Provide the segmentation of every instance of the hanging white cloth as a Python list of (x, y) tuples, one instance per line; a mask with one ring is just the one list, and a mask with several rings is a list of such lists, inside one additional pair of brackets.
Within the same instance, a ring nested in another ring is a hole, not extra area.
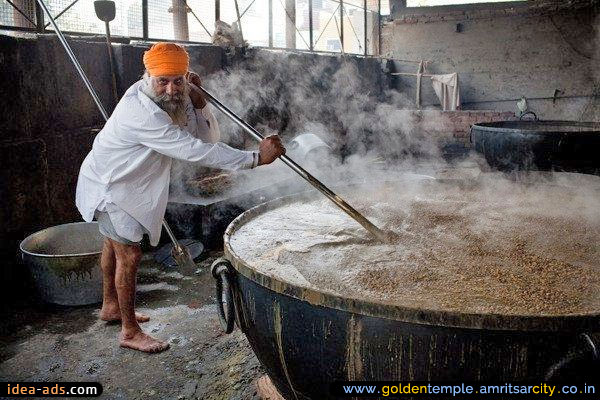
[(456, 72), (451, 74), (437, 75), (431, 75), (432, 85), (440, 101), (443, 111), (454, 111), (460, 108), (460, 96), (458, 79), (458, 75)]

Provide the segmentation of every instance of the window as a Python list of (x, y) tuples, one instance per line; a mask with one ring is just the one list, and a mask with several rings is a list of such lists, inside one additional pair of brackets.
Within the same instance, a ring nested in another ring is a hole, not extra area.
[[(174, 40), (198, 42), (211, 42), (217, 13), (222, 21), (231, 24), (237, 22), (239, 13), (244, 39), (252, 46), (268, 46), (272, 43), (274, 48), (284, 48), (288, 45), (294, 49), (363, 54), (374, 54), (378, 53), (380, 10), (383, 15), (390, 15), (390, 0), (234, 0), (116, 0), (116, 17), (110, 24), (111, 33), (116, 36), (142, 38), (146, 32), (150, 40)], [(54, 16), (60, 29), (69, 32), (80, 32), (104, 35), (105, 25), (96, 15), (93, 0), (46, 0), (47, 5)], [(20, 7), (18, 12), (10, 2), (0, 0), (0, 29), (19, 29), (36, 30), (35, 13), (36, 0), (14, 0)], [(144, 25), (142, 6), (147, 3), (147, 25)], [(45, 31), (52, 31), (52, 27), (47, 20)], [(421, 0), (414, 3), (425, 3)], [(272, 19), (269, 27), (270, 15)]]
[(407, 7), (422, 7), (433, 6), (456, 5), (466, 4), (487, 3), (513, 2), (522, 2), (525, 0), (407, 0)]

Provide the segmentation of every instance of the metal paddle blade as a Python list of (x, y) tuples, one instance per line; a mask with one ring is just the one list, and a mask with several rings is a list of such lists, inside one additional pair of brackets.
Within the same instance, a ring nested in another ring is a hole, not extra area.
[(173, 258), (176, 260), (178, 266), (182, 269), (191, 272), (193, 272), (196, 266), (189, 252), (185, 246), (179, 245), (181, 246), (173, 246), (172, 253)]
[(101, 20), (105, 22), (109, 22), (114, 20), (116, 13), (115, 2), (108, 0), (94, 0), (94, 6), (97, 17)]
[(204, 247), (201, 242), (193, 239), (185, 239), (178, 242), (183, 250), (179, 251), (176, 251), (177, 247), (170, 244), (166, 244), (155, 252), (154, 257), (155, 261), (169, 267), (174, 267), (178, 265), (183, 268), (188, 268), (190, 269), (195, 268), (195, 264), (193, 260), (197, 258), (202, 254)]

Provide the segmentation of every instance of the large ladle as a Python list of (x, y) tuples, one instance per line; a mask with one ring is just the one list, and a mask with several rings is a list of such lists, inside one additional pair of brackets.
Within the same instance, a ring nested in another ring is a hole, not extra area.
[[(376, 226), (360, 213), (316, 178), (305, 170), (288, 156), (284, 155), (279, 157), (283, 162), (333, 202), (337, 206), (355, 220), (378, 239), (384, 242), (389, 242), (392, 238), (391, 233), (385, 232)], [(264, 136), (223, 104), (204, 88), (190, 83), (191, 88), (205, 97), (213, 105), (254, 138), (258, 141), (264, 140)]]
[[(40, 5), (48, 17), (60, 41), (90, 93), (106, 122), (109, 116), (102, 104), (99, 97), (78, 61), (66, 39), (57, 25), (55, 20), (43, 0), (37, 0)], [(163, 218), (163, 226), (167, 232), (169, 237), (173, 243), (172, 256), (180, 267), (192, 270), (195, 268), (195, 264), (191, 255), (187, 248), (181, 245), (175, 237), (166, 221)]]

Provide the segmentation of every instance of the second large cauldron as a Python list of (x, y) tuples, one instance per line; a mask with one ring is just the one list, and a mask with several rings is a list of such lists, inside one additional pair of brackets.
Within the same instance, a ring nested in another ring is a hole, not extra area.
[(259, 272), (237, 254), (230, 240), (244, 224), (267, 211), (315, 195), (304, 194), (280, 199), (258, 206), (244, 213), (231, 223), (225, 234), (225, 258), (214, 264), (213, 273), (217, 279), (220, 310), (229, 331), (233, 325), (233, 314), (237, 325), (247, 337), (255, 353), (281, 394), (288, 400), (305, 399), (322, 400), (335, 398), (330, 392), (330, 384), (335, 381), (514, 381), (555, 379), (573, 376), (592, 379), (598, 372), (597, 350), (600, 343), (600, 315), (530, 316), (479, 314), (424, 310), (347, 298), (294, 285)]
[(592, 122), (558, 121), (505, 121), (501, 122), (482, 123), (471, 126), (471, 141), (475, 150), (479, 152), (484, 156), (491, 167), (504, 171), (523, 170), (550, 170), (600, 174), (600, 124)]

